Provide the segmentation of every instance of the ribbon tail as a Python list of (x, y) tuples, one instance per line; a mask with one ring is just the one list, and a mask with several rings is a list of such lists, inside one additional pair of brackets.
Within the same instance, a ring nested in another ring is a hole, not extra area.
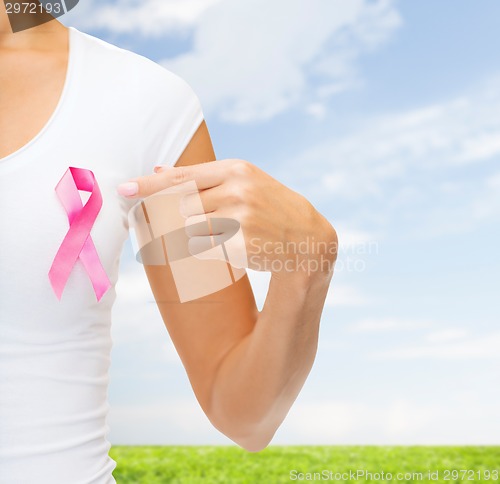
[(77, 259), (72, 253), (74, 251), (63, 242), (59, 248), (48, 274), (51, 285), (58, 299), (60, 300), (65, 287)]
[(58, 267), (53, 265), (50, 270), (48, 275), (50, 283), (57, 298), (61, 301), (62, 294), (65, 288), (66, 280), (60, 270), (58, 270)]
[(103, 296), (110, 288), (112, 286), (110, 281), (101, 262), (91, 236), (89, 236), (86, 240), (84, 245), (80, 254), (80, 258), (91, 281), (97, 300), (100, 301)]

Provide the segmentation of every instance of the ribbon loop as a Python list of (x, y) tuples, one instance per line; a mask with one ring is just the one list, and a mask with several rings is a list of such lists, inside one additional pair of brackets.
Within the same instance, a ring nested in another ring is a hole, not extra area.
[[(78, 259), (80, 259), (90, 279), (98, 302), (111, 286), (109, 279), (102, 265), (90, 234), (92, 228), (102, 206), (102, 196), (93, 172), (82, 168), (69, 167), (55, 188), (57, 195), (67, 214), (70, 227), (59, 248), (48, 274), (53, 290), (60, 301), (61, 297), (72, 270)], [(90, 192), (90, 196), (84, 206), (78, 190)]]

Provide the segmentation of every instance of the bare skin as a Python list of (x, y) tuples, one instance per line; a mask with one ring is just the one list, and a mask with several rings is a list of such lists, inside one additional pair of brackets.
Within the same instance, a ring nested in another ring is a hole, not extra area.
[[(332, 270), (318, 270), (308, 274), (302, 270), (273, 272), (265, 305), (261, 313), (257, 310), (251, 286), (246, 276), (231, 286), (194, 302), (180, 303), (169, 266), (146, 266), (145, 270), (166, 327), (183, 363), (198, 402), (214, 426), (240, 446), (250, 451), (259, 451), (268, 445), (299, 393), (310, 371), (316, 354), (320, 319), (332, 274)], [(330, 244), (337, 243), (335, 230), (314, 208), (308, 201), (244, 160), (217, 160), (207, 126), (203, 122), (176, 164), (176, 168), (132, 180), (137, 183), (138, 192), (128, 198), (143, 197), (185, 180), (196, 180), (202, 190), (202, 199), (209, 215), (221, 215), (239, 220), (245, 232), (265, 242), (301, 241), (310, 238)], [(8, 156), (29, 142), (47, 122), (56, 106), (63, 87), (68, 57), (68, 30), (55, 20), (41, 26), (16, 34), (11, 33), (3, 3), (0, 1), (0, 157)], [(328, 253), (324, 255), (332, 267), (337, 254)]]
[(16, 151), (32, 139), (43, 127), (55, 109), (62, 91), (67, 67), (69, 42), (68, 29), (58, 22), (53, 21), (28, 30), (12, 34), (3, 0), (0, 4), (0, 159)]

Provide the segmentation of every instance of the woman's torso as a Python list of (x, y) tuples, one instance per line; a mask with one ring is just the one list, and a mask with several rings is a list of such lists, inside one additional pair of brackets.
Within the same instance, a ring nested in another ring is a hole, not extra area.
[[(31, 482), (57, 484), (93, 482), (107, 484), (114, 481), (111, 473), (116, 464), (109, 456), (106, 419), (108, 410), (107, 389), (112, 342), (110, 334), (112, 308), (122, 247), (128, 236), (127, 214), (134, 202), (119, 197), (115, 186), (130, 178), (150, 173), (155, 163), (173, 163), (188, 135), (200, 123), (202, 114), (188, 86), (178, 77), (144, 58), (112, 46), (71, 28), (70, 58), (63, 92), (50, 118), (36, 135), (13, 153), (0, 159), (0, 247), (0, 477), (0, 484)], [(91, 231), (92, 241), (112, 286), (98, 302), (90, 280), (80, 260), (74, 265), (60, 301), (56, 296), (47, 276), (55, 255), (69, 228), (67, 215), (55, 191), (56, 185), (70, 166), (92, 171), (101, 191), (103, 204)]]

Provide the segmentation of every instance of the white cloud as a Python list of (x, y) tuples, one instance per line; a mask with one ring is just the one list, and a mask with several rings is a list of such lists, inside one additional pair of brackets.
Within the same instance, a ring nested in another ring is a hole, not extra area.
[(94, 0), (86, 0), (65, 19), (65, 24), (69, 20), (80, 27), (88, 29), (103, 29), (114, 34), (140, 34), (146, 36), (158, 36), (168, 34), (178, 34), (191, 28), (199, 22), (201, 17), (205, 11), (220, 2), (222, 0), (119, 0), (113, 3), (98, 2)]
[(428, 360), (432, 359), (459, 360), (474, 360), (479, 359), (494, 360), (500, 358), (500, 332), (496, 331), (488, 334), (466, 338), (461, 335), (457, 338), (444, 338), (431, 340), (429, 343), (372, 353), (372, 357), (384, 359), (424, 359)]
[(120, 0), (110, 3), (87, 0), (63, 18), (64, 23), (88, 30), (98, 29), (114, 34), (142, 35), (146, 36), (193, 35), (193, 50), (175, 57), (163, 60), (162, 64), (187, 80), (201, 98), (205, 113), (214, 112), (225, 121), (239, 123), (267, 120), (293, 107), (298, 107), (312, 116), (323, 119), (327, 111), (326, 98), (359, 85), (360, 81), (357, 71), (357, 60), (363, 53), (371, 51), (387, 40), (402, 22), (392, 0), (312, 0), (305, 2), (298, 0), (238, 0)]
[[(358, 120), (356, 130), (341, 136), (333, 136), (301, 153), (293, 160), (288, 159), (283, 167), (283, 176), (292, 184), (297, 184), (302, 192), (322, 202), (326, 207), (341, 207), (342, 211), (349, 214), (350, 223), (388, 237), (391, 227), (398, 235), (413, 239), (428, 238), (452, 233), (463, 233), (500, 216), (500, 196), (498, 174), (489, 174), (494, 163), (500, 159), (500, 75), (475, 86), (466, 93), (439, 104), (420, 107), (406, 112), (387, 114)], [(472, 169), (481, 163), (483, 169)], [(329, 211), (328, 216), (337, 215)]]
[(335, 198), (351, 200), (362, 199), (367, 196), (378, 197), (387, 195), (387, 182), (395, 181), (403, 188), (406, 182), (411, 183), (410, 176), (414, 177), (413, 184), (420, 182), (424, 176), (447, 169), (453, 169), (465, 163), (489, 160), (500, 155), (500, 88), (496, 87), (478, 86), (465, 97), (459, 97), (443, 104), (419, 108), (408, 112), (381, 116), (361, 121), (358, 130), (350, 135), (330, 138), (323, 143), (305, 151), (296, 158), (296, 164), (310, 167), (310, 178), (317, 183), (317, 173), (321, 170), (323, 188)]
[[(205, 11), (194, 33), (194, 46), (192, 51), (163, 62), (165, 66), (185, 78), (200, 96), (205, 111), (214, 111), (224, 120), (237, 123), (267, 120), (294, 106), (303, 106), (308, 112), (321, 117), (324, 113), (319, 100), (345, 89), (356, 80), (356, 61), (362, 52), (374, 48), (389, 37), (400, 24), (400, 19), (391, 0), (366, 1), (312, 0), (308, 2), (297, 0), (241, 0), (237, 2), (226, 0)], [(318, 91), (310, 94), (313, 87)]]
[(305, 109), (306, 113), (310, 115), (310, 116), (319, 120), (320, 120), (324, 119), (327, 113), (327, 106), (323, 103), (317, 102), (316, 102), (309, 104)]
[(372, 302), (372, 299), (362, 293), (360, 289), (355, 286), (346, 284), (341, 284), (337, 283), (335, 277), (331, 284), (326, 298), (325, 305), (326, 307), (349, 306), (355, 306), (364, 305)]
[(212, 426), (193, 395), (191, 398), (180, 399), (174, 397), (150, 403), (122, 404), (112, 405), (109, 412), (110, 433), (109, 438), (113, 445), (177, 445), (199, 443), (206, 443), (215, 444), (220, 443), (228, 445), (232, 442)]
[(342, 444), (346, 445), (471, 445), (498, 444), (500, 424), (496, 416), (497, 411), (495, 405), (486, 406), (482, 401), (472, 398), (456, 399), (450, 406), (450, 402), (435, 402), (423, 403), (406, 399), (397, 399), (387, 402), (363, 402), (341, 398), (337, 401), (300, 401), (292, 408), (273, 442), (277, 444), (289, 444), (296, 443), (314, 445)]
[(427, 335), (427, 340), (432, 343), (437, 343), (450, 341), (460, 339), (466, 338), (468, 331), (462, 328), (449, 328), (445, 329), (439, 331), (433, 332)]
[(385, 319), (366, 319), (350, 325), (349, 330), (353, 332), (360, 333), (384, 332), (393, 331), (412, 331), (427, 328), (433, 324), (428, 321), (410, 320), (403, 320), (387, 318)]
[(382, 238), (380, 234), (357, 228), (352, 228), (346, 225), (342, 222), (332, 222), (337, 232), (339, 240), (340, 250), (356, 250), (363, 247), (375, 249)]
[[(313, 445), (344, 444), (379, 445), (441, 445), (471, 445), (498, 444), (500, 425), (496, 415), (497, 410), (495, 405), (486, 406), (481, 400), (466, 396), (455, 399), (452, 405), (448, 402), (422, 403), (405, 399), (397, 399), (387, 402), (366, 402), (344, 399), (336, 400), (296, 401), (271, 443), (275, 445), (306, 444)], [(233, 444), (232, 442), (212, 426), (193, 397), (192, 398), (163, 400), (147, 404), (125, 405), (115, 405), (110, 408), (109, 421), (111, 429), (110, 440), (113, 445)]]
[(474, 162), (489, 159), (494, 156), (500, 154), (500, 130), (484, 133), (480, 133), (475, 136), (465, 140), (463, 144), (463, 151), (457, 158), (458, 161), (465, 162)]
[(487, 188), (492, 188), (496, 190), (500, 188), (500, 172), (498, 172), (487, 179), (486, 182)]

